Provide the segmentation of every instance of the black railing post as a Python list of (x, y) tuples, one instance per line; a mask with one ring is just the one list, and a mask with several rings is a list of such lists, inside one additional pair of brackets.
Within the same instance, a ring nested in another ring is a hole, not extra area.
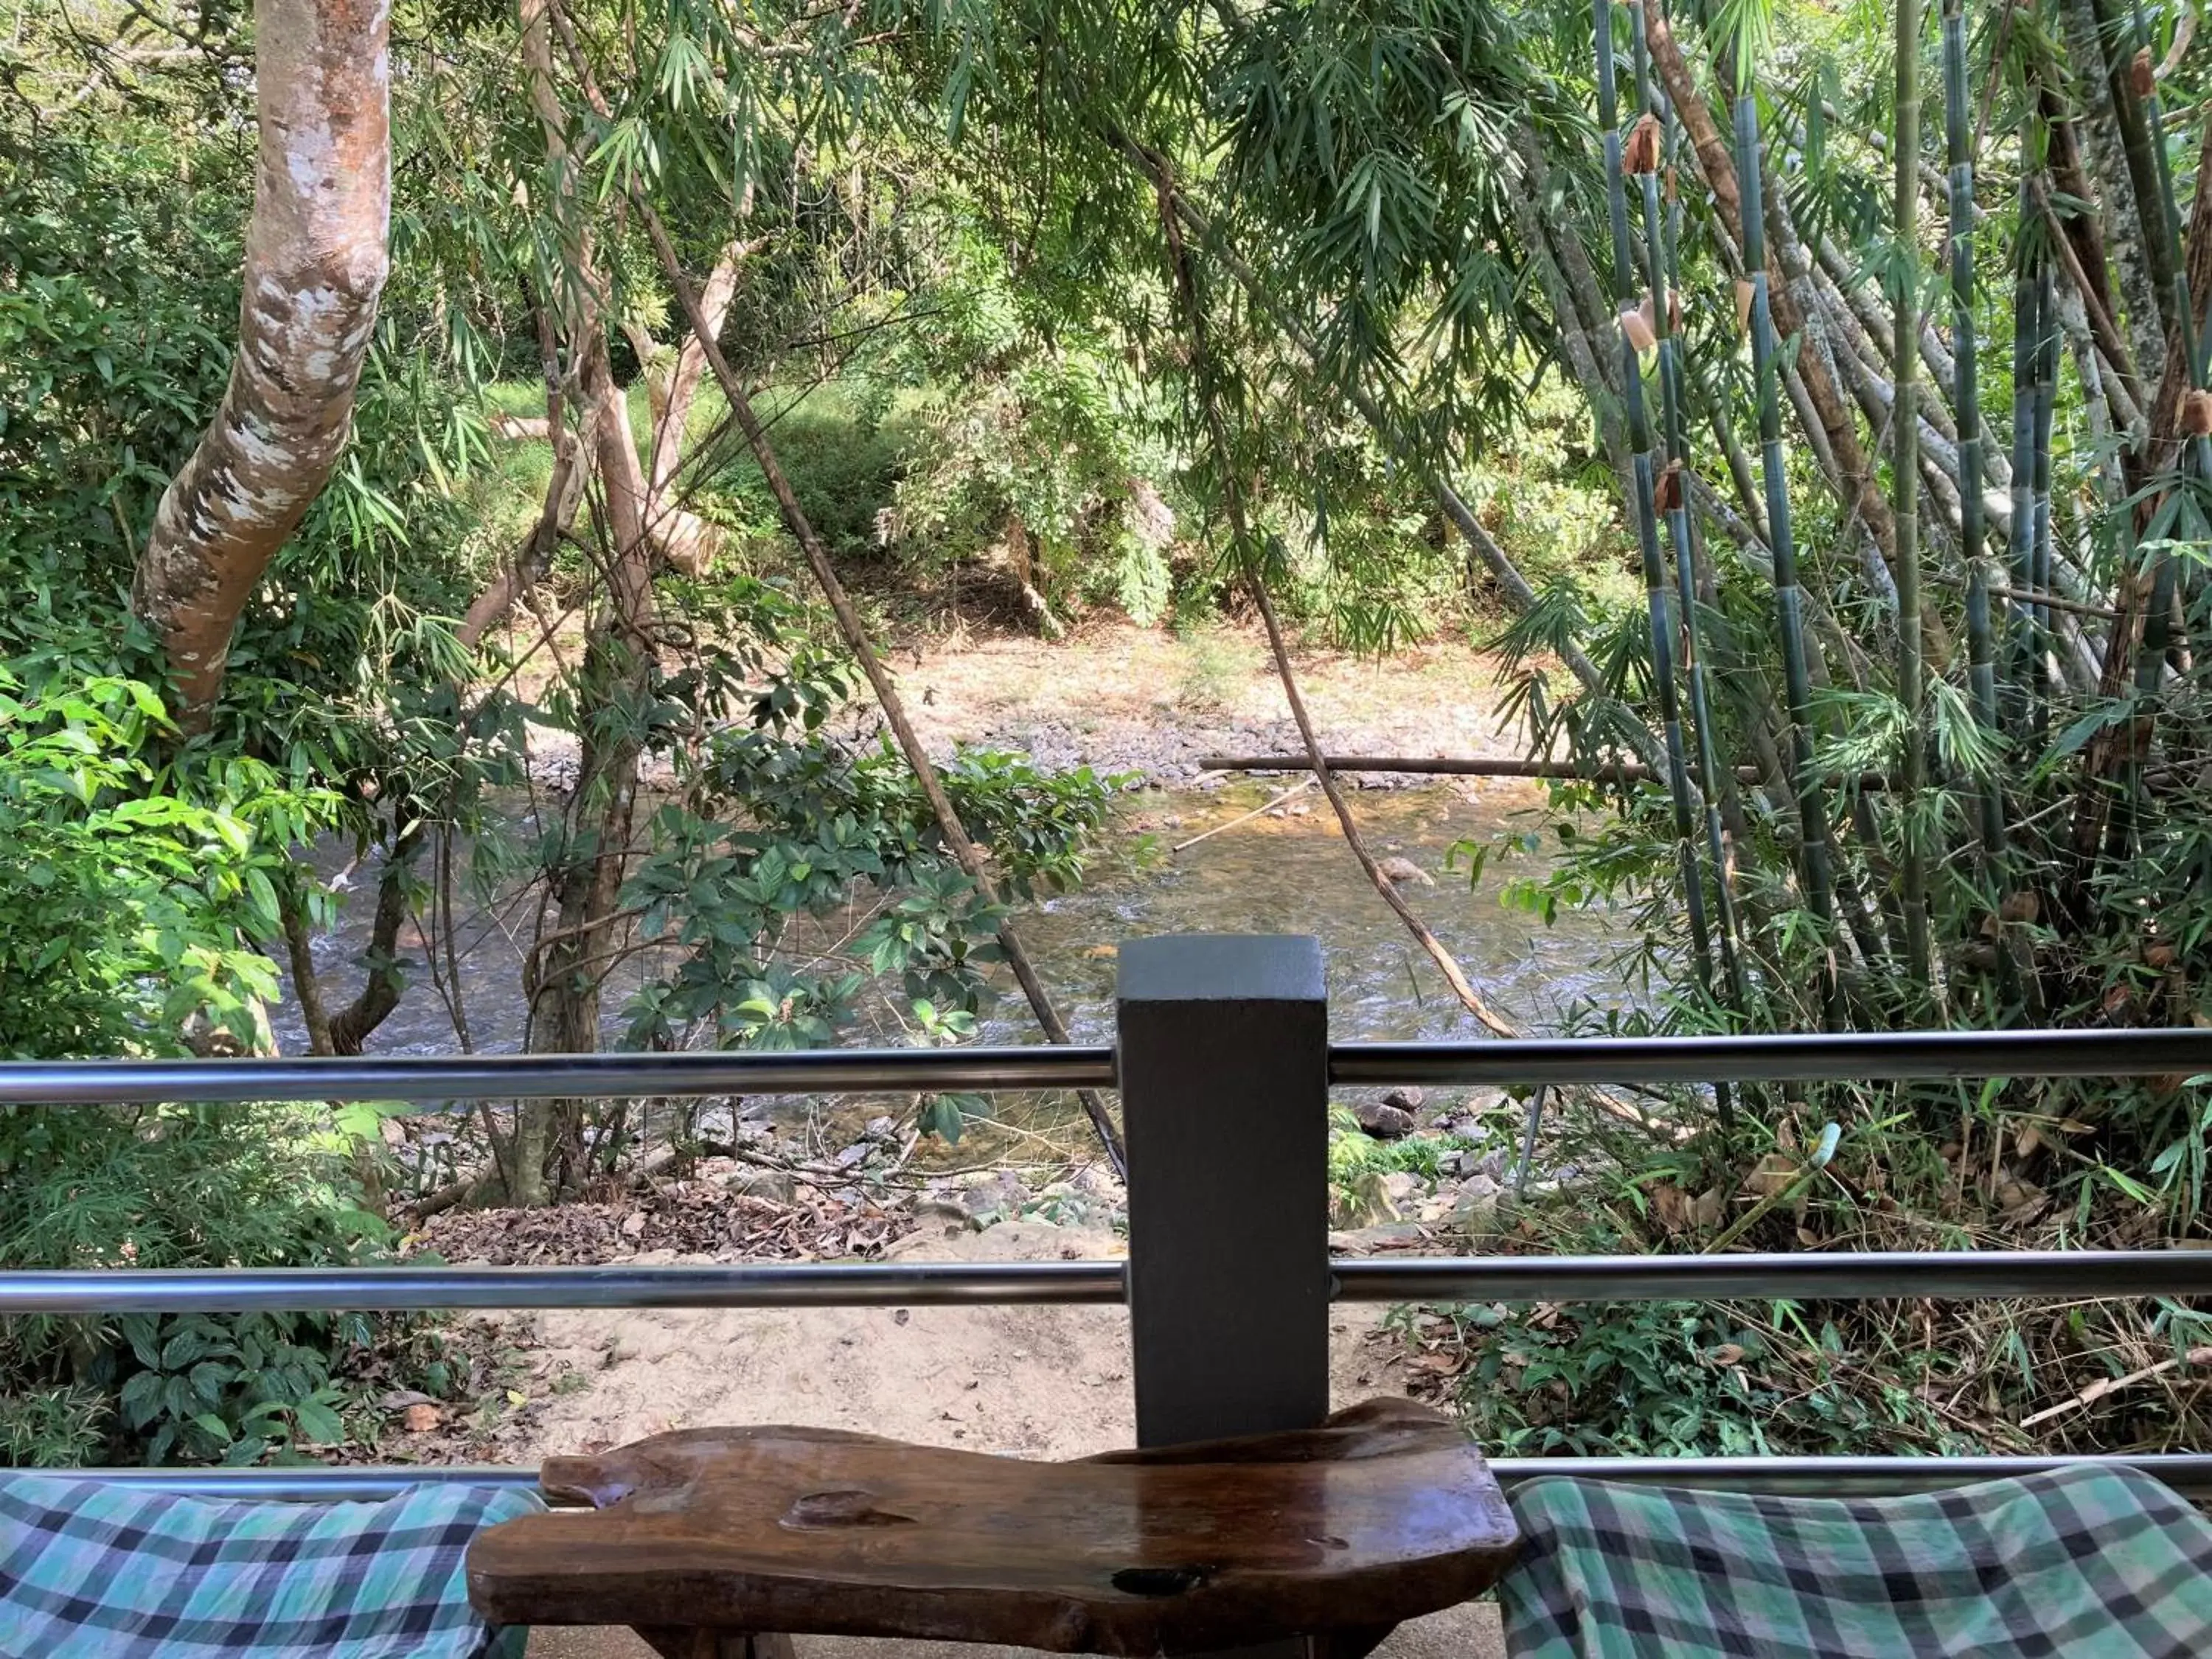
[(1319, 941), (1308, 936), (1188, 935), (1129, 941), (1119, 951), (1118, 1073), (1129, 1161), (1130, 1295), (1138, 1443), (1144, 1447), (1315, 1426), (1328, 1412), (1327, 1182), (1328, 1018)]

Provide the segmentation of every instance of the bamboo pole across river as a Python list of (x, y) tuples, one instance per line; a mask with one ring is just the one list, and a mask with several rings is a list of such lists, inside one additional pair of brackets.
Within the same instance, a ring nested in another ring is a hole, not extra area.
[[(1579, 780), (1613, 784), (1664, 781), (1649, 767), (1635, 763), (1591, 763), (1502, 758), (1395, 756), (1328, 756), (1323, 762), (1331, 772), (1387, 773), (1541, 780)], [(1296, 755), (1203, 756), (1195, 763), (1203, 771), (1293, 772), (1312, 770), (1309, 757)], [(1865, 790), (1886, 790), (1888, 783), (1885, 774), (1869, 771), (1857, 774), (1855, 787)], [(1758, 768), (1742, 765), (1735, 769), (1739, 781), (1755, 784), (1761, 780)], [(1826, 781), (1832, 783), (1850, 782), (1848, 778), (1832, 775)]]

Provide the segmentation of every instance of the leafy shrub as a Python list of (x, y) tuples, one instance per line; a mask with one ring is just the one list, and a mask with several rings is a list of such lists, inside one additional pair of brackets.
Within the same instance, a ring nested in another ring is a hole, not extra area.
[[(773, 420), (771, 435), (777, 459), (815, 531), (832, 556), (848, 559), (874, 556), (879, 550), (878, 518), (894, 501), (902, 462), (898, 433), (884, 421), (881, 410), (860, 390), (835, 384), (813, 390), (793, 402)], [(756, 461), (746, 452), (731, 467), (721, 482), (744, 501), (752, 520), (764, 527), (781, 524), (775, 506)]]
[(1460, 1308), (1435, 1316), (1468, 1357), (1458, 1382), (1460, 1409), (1478, 1440), (1498, 1455), (1728, 1455), (1778, 1453), (1831, 1454), (1974, 1449), (1911, 1384), (1938, 1369), (1929, 1363), (1917, 1380), (1902, 1365), (1870, 1376), (1835, 1324), (1810, 1328), (1788, 1304), (1773, 1310), (1771, 1325), (1730, 1304), (1666, 1302)]
[[(659, 942), (654, 968), (626, 1007), (627, 1042), (635, 1046), (787, 1048), (828, 1043), (873, 992), (901, 1028), (927, 1043), (955, 1041), (970, 1032), (997, 951), (1000, 912), (951, 855), (922, 788), (887, 741), (856, 752), (830, 740), (825, 726), (850, 689), (843, 664), (799, 647), (770, 666), (768, 653), (787, 643), (798, 612), (768, 586), (742, 579), (720, 584), (707, 604), (721, 608), (716, 637), (750, 643), (713, 650), (663, 689), (713, 732), (698, 755), (678, 755), (685, 787), (649, 821), (647, 848), (623, 892), (645, 939)], [(941, 770), (945, 788), (969, 837), (989, 853), (997, 884), (1024, 899), (1074, 884), (1120, 782), (1084, 769), (1048, 776), (1019, 755), (962, 748)], [(936, 1103), (924, 1126), (956, 1134), (963, 1103)]]
[[(181, 1053), (188, 1024), (252, 1047), (276, 979), (263, 948), (278, 937), (277, 884), (289, 878), (286, 851), (327, 817), (327, 796), (283, 788), (268, 767), (241, 758), (155, 758), (168, 726), (158, 700), (146, 686), (110, 676), (30, 693), (0, 669), (0, 1051), (16, 1057)], [(0, 1261), (29, 1267), (215, 1267), (353, 1261), (382, 1239), (382, 1224), (361, 1210), (343, 1154), (373, 1119), (328, 1124), (299, 1108), (246, 1107), (0, 1107)], [(101, 1449), (154, 1462), (220, 1455), (247, 1460), (274, 1446), (337, 1438), (331, 1356), (368, 1332), (365, 1322), (253, 1315), (15, 1322), (0, 1333), (0, 1440), (15, 1462), (64, 1464)]]

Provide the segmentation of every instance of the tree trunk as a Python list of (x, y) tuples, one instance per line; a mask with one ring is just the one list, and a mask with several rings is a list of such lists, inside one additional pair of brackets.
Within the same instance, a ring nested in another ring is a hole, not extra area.
[(268, 565), (324, 486), (342, 449), (386, 271), (389, 203), (388, 5), (378, 0), (255, 0), (258, 149), (254, 204), (246, 240), (238, 350), (222, 408), (164, 495), (134, 575), (134, 610), (163, 642), (178, 688), (181, 718), (199, 724), (219, 692), (234, 626)]
[[(575, 704), (582, 750), (559, 864), (546, 872), (556, 927), (525, 968), (529, 1013), (527, 1047), (538, 1053), (590, 1052), (599, 1045), (600, 993), (609, 948), (606, 941), (631, 848), (644, 713), (653, 678), (652, 548), (645, 526), (646, 482), (621, 389), (614, 383), (606, 343), (607, 292), (577, 197), (568, 189), (562, 199), (577, 280), (559, 319), (577, 374), (586, 437), (595, 451), (600, 491), (596, 506), (605, 599), (590, 632)], [(526, 1205), (545, 1201), (547, 1157), (580, 1121), (581, 1101), (526, 1102), (518, 1111), (511, 1200)], [(550, 160), (567, 179), (566, 118), (554, 82), (546, 0), (521, 0), (523, 55)]]

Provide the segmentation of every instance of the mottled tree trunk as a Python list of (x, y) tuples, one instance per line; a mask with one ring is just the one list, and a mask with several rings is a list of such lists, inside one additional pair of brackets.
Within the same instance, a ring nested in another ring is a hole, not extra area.
[(134, 578), (134, 609), (165, 644), (185, 720), (201, 719), (219, 692), (234, 625), (264, 572), (327, 481), (343, 443), (386, 273), (390, 185), (387, 0), (255, 0), (258, 149), (254, 204), (246, 240), (239, 348), (222, 408), (163, 497)]

